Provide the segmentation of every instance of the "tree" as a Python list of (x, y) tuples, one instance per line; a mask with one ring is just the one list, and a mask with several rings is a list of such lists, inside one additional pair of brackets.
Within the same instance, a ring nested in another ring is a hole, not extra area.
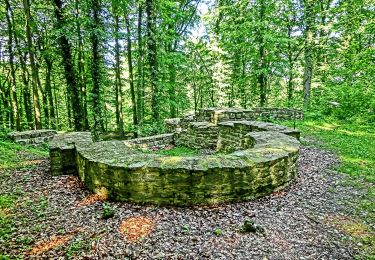
[(66, 21), (63, 15), (63, 4), (61, 0), (54, 0), (55, 10), (55, 16), (57, 21), (56, 26), (59, 31), (64, 31), (59, 36), (59, 40), (64, 67), (68, 95), (73, 113), (74, 123), (74, 128), (79, 131), (83, 129), (82, 124), (82, 107), (80, 103), (79, 94), (79, 88), (77, 83), (77, 79), (75, 71), (74, 66), (70, 44), (65, 34), (66, 32)]
[(41, 129), (42, 127), (40, 108), (39, 100), (38, 85), (39, 78), (38, 71), (35, 61), (35, 49), (33, 45), (32, 39), (31, 24), (30, 3), (29, 0), (23, 0), (23, 5), (25, 14), (26, 22), (26, 30), (27, 46), (30, 63), (32, 75), (32, 84), (33, 102), (34, 112), (35, 128), (37, 129)]
[(159, 115), (160, 117), (159, 111), (160, 107), (159, 106), (159, 97), (158, 74), (158, 67), (156, 37), (157, 37), (156, 32), (156, 13), (155, 0), (145, 0), (146, 11), (147, 17), (146, 21), (147, 33), (148, 63), (149, 67), (150, 82), (151, 88), (151, 104), (152, 116), (154, 120), (159, 120)]
[(11, 103), (11, 120), (12, 128), (16, 125), (16, 130), (20, 131), (21, 129), (20, 121), (19, 108), (17, 94), (17, 89), (16, 76), (14, 62), (13, 41), (13, 33), (11, 17), (11, 9), (10, 5), (9, 0), (5, 0), (6, 8), (6, 16), (8, 27), (8, 45), (9, 59), (11, 82), (11, 95), (12, 99)]
[(102, 60), (100, 50), (100, 36), (101, 22), (100, 17), (101, 5), (100, 0), (91, 0), (92, 24), (91, 33), (92, 55), (91, 72), (93, 84), (92, 91), (91, 95), (92, 95), (93, 112), (94, 122), (94, 128), (93, 126), (94, 134), (94, 139), (98, 140), (98, 132), (104, 131), (104, 127), (101, 110), (101, 105), (100, 101), (101, 95), (100, 96), (101, 73), (100, 68)]
[(304, 35), (305, 39), (304, 56), (304, 68), (303, 83), (304, 89), (303, 94), (304, 100), (303, 104), (305, 109), (309, 108), (310, 104), (311, 85), (313, 73), (313, 41), (314, 41), (313, 37), (314, 15), (314, 2), (316, 1), (310, 0), (304, 0), (303, 5), (304, 3)]

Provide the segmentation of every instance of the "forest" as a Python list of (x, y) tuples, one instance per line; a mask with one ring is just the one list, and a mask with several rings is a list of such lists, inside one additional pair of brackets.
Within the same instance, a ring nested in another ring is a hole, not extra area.
[(375, 0), (0, 0), (0, 259), (350, 259), (375, 259)]
[(374, 6), (372, 0), (278, 0), (230, 1), (226, 0), (208, 1), (197, 0), (159, 1), (92, 0), (86, 1), (5, 0), (0, 9), (0, 128), (20, 130), (50, 128), (61, 130), (91, 130), (97, 132), (109, 131), (149, 133), (157, 132), (163, 119), (178, 117), (188, 111), (195, 111), (204, 107), (286, 107), (301, 108), (312, 113), (314, 117), (329, 116), (347, 120), (363, 119), (367, 122), (374, 122), (375, 96), (375, 68), (374, 64), (375, 20)]

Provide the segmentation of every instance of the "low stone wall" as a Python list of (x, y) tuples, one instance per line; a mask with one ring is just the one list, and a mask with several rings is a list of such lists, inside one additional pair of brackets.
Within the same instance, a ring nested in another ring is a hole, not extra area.
[(216, 149), (218, 137), (218, 127), (210, 123), (206, 122), (191, 122), (187, 128), (182, 130), (180, 133), (176, 133), (176, 137), (175, 139), (176, 145), (184, 146), (197, 149), (207, 148), (212, 149)]
[(236, 150), (243, 149), (247, 149), (253, 147), (254, 144), (252, 139), (245, 137), (247, 133), (254, 130), (251, 124), (247, 122), (239, 121), (240, 122), (232, 121), (224, 122), (218, 124), (219, 132), (217, 143), (217, 150), (221, 152), (232, 152)]
[[(299, 131), (286, 127), (270, 123), (246, 120), (241, 120), (242, 115), (246, 115), (246, 111), (236, 109), (234, 114), (230, 114), (234, 111), (216, 111), (208, 109), (204, 113), (204, 118), (210, 117), (209, 121), (195, 122), (201, 115), (194, 115), (170, 122), (175, 132), (167, 134), (121, 141), (112, 141), (92, 142), (90, 133), (74, 133), (58, 136), (51, 142), (50, 152), (52, 174), (68, 173), (77, 174), (88, 189), (94, 192), (107, 193), (110, 199), (140, 203), (149, 203), (161, 205), (179, 205), (212, 204), (252, 199), (269, 194), (286, 186), (296, 176), (296, 165), (299, 149)], [(205, 148), (216, 149), (217, 154), (190, 156), (171, 156), (154, 153), (144, 153), (140, 148), (148, 148), (164, 146), (169, 144), (181, 145), (193, 148)]]
[(254, 119), (262, 118), (263, 119), (268, 118), (266, 119), (283, 120), (303, 120), (304, 116), (304, 115), (303, 111), (298, 109), (282, 108), (273, 108), (260, 107), (252, 109), (253, 113)]
[(172, 134), (164, 134), (147, 137), (133, 139), (126, 141), (124, 141), (124, 144), (129, 147), (136, 148), (144, 148), (161, 147), (174, 144), (174, 134), (170, 133)]
[(20, 144), (25, 145), (39, 145), (47, 142), (53, 139), (57, 132), (54, 130), (46, 129), (43, 129), (39, 130), (23, 131), (17, 132), (19, 131), (12, 132), (8, 134), (8, 137), (12, 140)]
[[(101, 192), (105, 190), (110, 199), (140, 203), (151, 203), (161, 205), (181, 205), (210, 204), (251, 199), (268, 194), (287, 185), (296, 176), (296, 161), (298, 156), (299, 142), (294, 138), (277, 132), (260, 132), (253, 136), (255, 145), (253, 148), (239, 151), (229, 154), (221, 154), (205, 156), (165, 156), (157, 154), (146, 154), (128, 147), (122, 142), (115, 141), (111, 142), (98, 142), (85, 147), (77, 146), (77, 162), (79, 175), (87, 187), (94, 192)], [(268, 138), (262, 136), (266, 133)]]
[(210, 122), (215, 124), (226, 121), (243, 120), (271, 119), (280, 120), (299, 120), (303, 119), (304, 115), (303, 111), (297, 109), (281, 108), (267, 108), (262, 107), (262, 108), (245, 109), (239, 108), (207, 108), (199, 110), (195, 117), (194, 116), (195, 121), (205, 121)]
[(169, 119), (165, 119), (164, 122), (167, 132), (170, 133), (180, 132), (181, 130), (181, 119), (179, 118), (171, 118)]
[(76, 146), (84, 146), (92, 143), (92, 137), (90, 132), (70, 132), (72, 133), (67, 133), (56, 135), (54, 139), (50, 142), (49, 146), (50, 166), (51, 174), (55, 175), (71, 174), (76, 175), (77, 173), (76, 158)]

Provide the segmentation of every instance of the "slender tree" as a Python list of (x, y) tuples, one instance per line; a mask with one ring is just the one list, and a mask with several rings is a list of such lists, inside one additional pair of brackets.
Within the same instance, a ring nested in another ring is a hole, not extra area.
[(115, 96), (116, 116), (116, 120), (118, 131), (122, 134), (120, 135), (124, 136), (124, 127), (123, 106), (123, 101), (122, 97), (123, 93), (122, 89), (121, 72), (121, 64), (120, 57), (121, 59), (120, 44), (119, 42), (120, 38), (119, 23), (119, 19), (118, 8), (117, 3), (112, 3), (113, 7), (114, 22), (115, 44), (115, 50), (114, 48), (115, 56)]
[(98, 134), (100, 130), (104, 132), (104, 126), (102, 117), (100, 100), (101, 98), (100, 92), (101, 76), (100, 66), (101, 62), (100, 47), (100, 35), (101, 24), (100, 15), (101, 5), (100, 0), (91, 0), (92, 21), (91, 36), (92, 51), (92, 55), (91, 72), (93, 84), (92, 91), (91, 95), (92, 95), (93, 112), (94, 122), (94, 138), (98, 141)]
[(12, 127), (16, 126), (16, 130), (20, 131), (21, 129), (20, 121), (19, 108), (17, 94), (17, 89), (16, 76), (14, 62), (13, 40), (13, 32), (11, 19), (10, 14), (11, 16), (11, 9), (10, 5), (9, 0), (5, 0), (6, 8), (6, 16), (8, 27), (8, 42), (9, 62), (11, 74), (11, 93), (12, 99), (11, 103), (12, 109), (11, 108), (12, 113), (12, 117), (13, 117), (11, 121), (12, 125)]
[(129, 72), (129, 78), (131, 97), (132, 110), (133, 118), (133, 122), (134, 126), (138, 126), (137, 110), (136, 103), (135, 90), (134, 86), (133, 65), (132, 50), (131, 31), (129, 17), (129, 15), (126, 11), (124, 15), (126, 29), (127, 35), (126, 33), (127, 51), (127, 56)]
[(64, 67), (66, 83), (67, 85), (68, 101), (71, 105), (71, 108), (73, 112), (74, 124), (74, 128), (77, 130), (82, 130), (82, 112), (80, 103), (79, 92), (80, 90), (77, 81), (70, 44), (65, 34), (67, 29), (66, 26), (66, 20), (64, 17), (63, 4), (61, 0), (54, 0), (55, 15), (56, 19), (56, 28), (64, 33), (59, 34), (59, 41)]
[(32, 82), (33, 102), (34, 112), (35, 128), (37, 129), (41, 129), (42, 127), (39, 99), (38, 86), (39, 77), (38, 73), (38, 69), (35, 60), (35, 48), (32, 41), (31, 22), (30, 4), (29, 0), (23, 0), (23, 5), (25, 14), (26, 22), (26, 30), (27, 46), (30, 63), (32, 75)]
[(309, 108), (310, 104), (311, 85), (313, 73), (313, 35), (314, 13), (314, 0), (304, 0), (304, 21), (305, 25), (304, 32), (305, 41), (304, 56), (304, 65), (303, 86), (304, 100), (303, 104), (305, 109)]
[(151, 89), (151, 104), (152, 116), (154, 120), (159, 120), (160, 115), (159, 99), (159, 95), (158, 72), (157, 48), (156, 31), (156, 11), (155, 4), (156, 4), (155, 0), (146, 0), (145, 3), (147, 18), (146, 22), (147, 32), (147, 40), (148, 56), (149, 70)]

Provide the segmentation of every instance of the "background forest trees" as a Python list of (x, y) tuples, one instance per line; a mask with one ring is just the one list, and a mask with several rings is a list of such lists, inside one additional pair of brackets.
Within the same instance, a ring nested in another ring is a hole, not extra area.
[(275, 0), (248, 0), (244, 1), (222, 0), (204, 2), (200, 0), (140, 0), (136, 1), (124, 0), (4, 0), (0, 10), (0, 128), (21, 130), (25, 129), (52, 128), (63, 130), (93, 130), (98, 131), (115, 130), (122, 132), (138, 129), (141, 134), (156, 131), (163, 118), (179, 116), (188, 110), (196, 110), (202, 107), (215, 106), (241, 107), (270, 106), (298, 107), (343, 119), (360, 117), (375, 123), (375, 8), (371, 0)]

